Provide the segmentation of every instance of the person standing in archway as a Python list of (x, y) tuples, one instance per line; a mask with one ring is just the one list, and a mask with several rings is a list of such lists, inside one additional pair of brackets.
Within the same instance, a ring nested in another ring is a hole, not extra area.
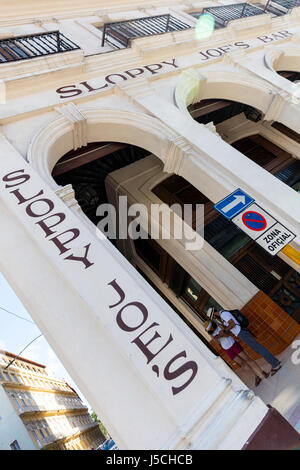
[(229, 311), (223, 310), (214, 310), (212, 313), (212, 318), (216, 317), (222, 320), (222, 329), (224, 333), (229, 333), (233, 334), (236, 338), (240, 339), (252, 349), (257, 353), (263, 357), (272, 367), (270, 372), (271, 376), (275, 375), (279, 371), (281, 367), (281, 363), (271, 352), (258, 342), (247, 328), (242, 328), (234, 316)]
[(258, 386), (264, 378), (266, 378), (270, 375), (264, 371), (260, 366), (245, 353), (241, 345), (234, 339), (232, 334), (224, 331), (215, 321), (211, 320), (204, 323), (205, 328), (207, 332), (215, 338), (221, 345), (227, 355), (231, 360), (244, 367), (249, 369), (255, 376), (255, 386)]

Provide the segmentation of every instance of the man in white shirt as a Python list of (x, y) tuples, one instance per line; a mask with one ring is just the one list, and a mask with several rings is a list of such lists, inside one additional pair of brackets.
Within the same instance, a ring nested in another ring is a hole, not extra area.
[(256, 352), (262, 356), (272, 367), (271, 371), (271, 375), (274, 375), (281, 367), (280, 361), (268, 350), (256, 340), (248, 329), (241, 328), (240, 324), (238, 322), (235, 318), (229, 311), (223, 310), (218, 311), (214, 310), (213, 315), (222, 320), (223, 324), (223, 331), (232, 333), (236, 337), (240, 339), (250, 347)]
[(215, 330), (212, 334), (220, 343), (223, 349), (226, 350), (230, 349), (233, 345), (234, 345), (235, 341), (232, 336), (227, 333), (224, 333), (223, 329), (219, 326), (217, 326)]

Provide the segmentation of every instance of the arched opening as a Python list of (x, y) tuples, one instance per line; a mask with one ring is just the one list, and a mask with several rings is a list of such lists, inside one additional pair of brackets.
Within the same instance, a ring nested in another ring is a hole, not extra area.
[[(142, 115), (137, 115), (133, 124), (130, 116), (125, 112), (120, 125), (119, 120), (122, 112), (115, 113), (109, 109), (108, 113), (114, 114), (112, 123), (106, 121), (110, 116), (102, 117), (97, 110), (86, 111), (88, 126), (88, 145), (83, 146), (77, 150), (71, 150), (73, 142), (73, 137), (72, 127), (61, 118), (58, 129), (53, 125), (34, 140), (31, 148), (30, 159), (34, 167), (38, 167), (39, 172), (49, 180), (52, 172), (54, 179), (58, 185), (72, 184), (75, 191), (75, 196), (87, 216), (95, 224), (99, 220), (95, 216), (95, 210), (99, 204), (107, 201), (107, 196), (104, 192), (104, 182), (107, 175), (121, 167), (126, 173), (130, 164), (135, 163), (152, 153), (158, 156), (162, 161), (166, 161), (170, 146), (174, 138), (169, 129), (165, 129), (161, 123), (155, 123), (153, 119)], [(170, 280), (174, 291), (181, 286), (181, 267), (161, 251), (153, 243), (151, 249), (142, 247), (138, 248), (141, 255), (149, 261), (159, 274)], [(204, 304), (204, 311), (210, 303), (214, 303), (214, 299), (202, 290), (201, 295), (197, 293), (198, 286), (191, 280), (189, 285), (186, 285), (186, 298), (191, 297)], [(177, 313), (200, 338), (203, 343), (210, 347), (205, 338), (170, 300), (161, 293), (162, 297), (168, 302)], [(227, 248), (233, 251), (236, 243), (243, 248), (244, 239), (234, 239), (234, 246), (225, 246), (219, 241), (220, 249)], [(151, 286), (151, 280), (147, 279), (147, 274), (140, 269), (139, 271)], [(210, 203), (203, 195), (207, 213)], [(225, 241), (229, 230), (225, 227)], [(38, 160), (43, 153), (43, 161)], [(211, 222), (215, 221), (213, 213)], [(65, 150), (62, 156), (61, 148)], [(233, 238), (230, 233), (229, 241)], [(219, 231), (215, 229), (215, 236)], [(275, 272), (279, 275), (274, 269), (269, 269)]]
[[(253, 134), (252, 123), (261, 123), (263, 116), (262, 112), (256, 108), (247, 104), (240, 102), (222, 99), (204, 99), (199, 102), (189, 106), (188, 110), (195, 121), (205, 125), (212, 122), (216, 126), (218, 131), (218, 125), (225, 123), (226, 130), (229, 134), (242, 123), (245, 130), (249, 122), (250, 135), (237, 141), (230, 143), (233, 147), (245, 155), (260, 166), (297, 191), (299, 191), (300, 181), (300, 164), (299, 160), (295, 160), (294, 156), (281, 148), (258, 133)], [(300, 143), (300, 134), (278, 122), (272, 122), (271, 127), (288, 137), (297, 143)], [(240, 121), (228, 121), (231, 119), (240, 116)]]
[(193, 118), (195, 120), (200, 123), (205, 124), (212, 122), (216, 125), (242, 113), (245, 113), (246, 118), (254, 122), (259, 122), (262, 118), (262, 112), (256, 108), (247, 104), (241, 102), (224, 99), (204, 99), (197, 103), (193, 104), (188, 107), (188, 110)]
[[(186, 70), (181, 74), (175, 89), (175, 100), (176, 104), (181, 111), (202, 123), (204, 114), (211, 114), (211, 120), (214, 118), (220, 122), (242, 112), (249, 114), (251, 119), (256, 122), (262, 118), (262, 114), (268, 111), (272, 98), (269, 84), (259, 78), (249, 76), (237, 71), (226, 71), (222, 70), (219, 74), (215, 71), (205, 71), (205, 76), (196, 69), (192, 68)], [(231, 59), (225, 55), (224, 58), (225, 62)], [(206, 61), (210, 58), (203, 53)]]
[(96, 214), (98, 206), (109, 202), (106, 192), (105, 185), (105, 180), (108, 174), (116, 170), (124, 167), (148, 155), (149, 151), (133, 145), (116, 142), (95, 142), (77, 150), (73, 150), (65, 154), (56, 164), (53, 170), (52, 175), (58, 185), (63, 186), (71, 184), (75, 192), (75, 198), (86, 216), (96, 225), (100, 219)]
[[(97, 216), (97, 208), (103, 204), (112, 203), (111, 199), (107, 193), (106, 180), (109, 175), (119, 169), (124, 169), (130, 165), (149, 156), (150, 152), (144, 148), (126, 143), (118, 142), (91, 142), (86, 146), (76, 150), (69, 151), (58, 160), (52, 171), (52, 176), (58, 185), (63, 186), (71, 184), (74, 190), (76, 199), (82, 210), (89, 220), (97, 226), (106, 215)], [(174, 261), (150, 236), (146, 241), (140, 238), (135, 242), (136, 251), (150, 266), (163, 282), (167, 280), (175, 285), (178, 281), (177, 276), (177, 267)], [(207, 339), (186, 317), (151, 281), (141, 269), (136, 268), (145, 279), (161, 296), (172, 308), (177, 314), (213, 353), (224, 356), (220, 348), (216, 349), (212, 347)], [(118, 239), (108, 237), (113, 244), (118, 247)], [(207, 296), (210, 303), (214, 300)], [(214, 302), (216, 306), (222, 307)]]
[[(93, 224), (97, 224), (101, 219), (95, 215), (97, 207), (108, 200), (104, 182), (107, 176), (119, 168), (125, 168), (150, 154), (157, 155), (161, 161), (165, 162), (173, 142), (177, 135), (160, 121), (147, 115), (119, 110), (104, 109), (100, 111), (94, 108), (79, 108), (80, 112), (86, 119), (84, 131), (81, 127), (80, 132), (64, 117), (60, 117), (41, 130), (35, 137), (31, 143), (28, 154), (28, 159), (32, 166), (55, 191), (59, 191), (64, 186), (70, 184), (75, 191), (75, 196), (84, 213)], [(163, 298), (204, 343), (211, 349), (209, 343), (188, 320), (163, 294), (159, 292)], [(72, 150), (74, 146), (74, 137), (76, 132), (85, 134), (86, 143), (82, 143), (77, 150)], [(151, 286), (151, 282), (142, 270), (138, 270)], [(78, 112), (71, 103), (73, 113)], [(117, 245), (116, 240), (111, 240), (112, 244)]]
[[(162, 161), (166, 161), (171, 142), (177, 135), (160, 121), (145, 114), (120, 110), (89, 108), (78, 108), (70, 102), (68, 112), (81, 116), (74, 126), (67, 117), (62, 116), (56, 119), (37, 133), (30, 145), (28, 152), (28, 160), (31, 165), (52, 188), (59, 189), (52, 176), (53, 169), (63, 157), (69, 158), (68, 152), (72, 152), (74, 148), (79, 148), (79, 154), (70, 154), (77, 158), (82, 154), (82, 158), (78, 158), (79, 163), (93, 160), (95, 155), (84, 155), (87, 145), (92, 144), (97, 146), (100, 141), (102, 146), (107, 143), (118, 144), (125, 144), (139, 146), (158, 156)], [(100, 154), (105, 157), (105, 150)], [(82, 136), (78, 142), (78, 135)], [(107, 153), (111, 153), (110, 149)]]

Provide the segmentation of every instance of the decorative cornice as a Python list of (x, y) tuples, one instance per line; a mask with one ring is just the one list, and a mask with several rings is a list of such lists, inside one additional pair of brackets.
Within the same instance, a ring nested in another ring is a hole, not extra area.
[[(0, 381), (0, 385), (2, 385), (4, 389), (8, 389), (14, 391), (14, 390), (33, 391), (37, 391), (42, 393), (46, 393), (60, 395), (65, 395), (77, 397), (77, 394), (71, 389), (68, 390), (54, 389), (47, 388), (46, 386), (40, 386), (28, 385), (20, 383), (12, 382), (3, 382), (2, 380), (2, 384)], [(38, 378), (42, 379), (41, 377)], [(65, 384), (65, 382), (62, 383)], [(48, 377), (47, 380), (49, 379)]]

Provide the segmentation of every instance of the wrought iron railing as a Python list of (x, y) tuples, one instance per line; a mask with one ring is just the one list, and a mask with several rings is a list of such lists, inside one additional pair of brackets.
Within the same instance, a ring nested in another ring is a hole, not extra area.
[[(256, 5), (245, 3), (241, 3), (221, 6), (204, 8), (201, 14), (207, 13), (211, 14), (215, 20), (215, 29), (226, 27), (229, 21), (252, 16), (260, 15), (266, 13), (271, 13), (278, 16), (286, 14), (295, 7), (300, 6), (300, 0), (268, 0), (264, 7), (262, 4)], [(197, 13), (194, 11), (193, 16), (197, 17)]]
[(300, 6), (300, 0), (268, 0), (268, 1), (266, 5), (266, 8), (268, 4), (276, 4), (281, 7), (287, 12), (291, 10), (295, 7)]
[(185, 23), (169, 14), (161, 15), (118, 22), (104, 24), (102, 40), (102, 47), (107, 43), (119, 49), (122, 48), (126, 48), (130, 46), (130, 41), (134, 38), (160, 34), (173, 31), (188, 29), (193, 27)]
[(264, 10), (255, 6), (251, 4), (245, 3), (240, 3), (238, 4), (234, 4), (215, 7), (209, 7), (203, 9), (203, 14), (208, 13), (212, 15), (215, 19), (216, 23), (216, 27), (225, 27), (229, 21), (247, 17), (259, 15), (264, 14)]
[(17, 37), (9, 38), (0, 40), (0, 63), (29, 59), (33, 58), (57, 53), (61, 53), (78, 49), (81, 49), (75, 43), (66, 37), (59, 31), (52, 31), (43, 33)]

